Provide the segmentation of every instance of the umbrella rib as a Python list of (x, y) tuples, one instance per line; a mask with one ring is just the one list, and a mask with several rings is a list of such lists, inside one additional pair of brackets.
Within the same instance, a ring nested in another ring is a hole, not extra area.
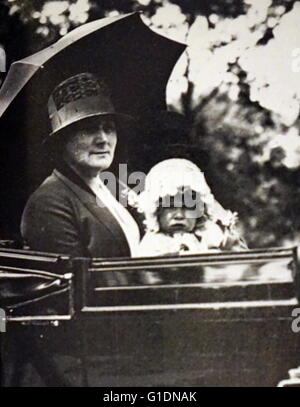
[[(43, 68), (43, 65), (37, 64), (39, 63), (34, 63), (23, 60), (22, 61), (22, 65), (26, 64), (27, 65), (31, 65), (38, 68)], [(15, 62), (11, 65), (16, 65), (21, 61), (16, 61), (18, 62)]]

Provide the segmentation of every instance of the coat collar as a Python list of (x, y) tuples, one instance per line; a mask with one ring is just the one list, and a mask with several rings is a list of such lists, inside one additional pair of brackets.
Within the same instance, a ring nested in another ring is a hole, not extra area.
[(55, 169), (54, 174), (64, 185), (74, 193), (81, 202), (89, 211), (95, 218), (99, 222), (113, 235), (115, 240), (119, 247), (121, 253), (125, 253), (123, 255), (127, 256), (130, 251), (128, 243), (125, 235), (121, 227), (118, 222), (105, 205), (94, 193), (78, 176), (80, 182), (76, 183), (73, 181), (77, 178), (72, 177), (72, 180), (64, 174), (62, 174), (59, 170)]
[(54, 173), (58, 173), (62, 175), (74, 184), (78, 186), (83, 190), (91, 194), (91, 195), (95, 196), (94, 192), (92, 190), (76, 172), (64, 161), (62, 161), (56, 166), (56, 170), (54, 170)]
[[(65, 161), (61, 161), (56, 167), (56, 171), (66, 177), (66, 181), (70, 181), (76, 185), (96, 199), (96, 195), (88, 185), (84, 181)], [(144, 231), (144, 221), (145, 219), (143, 214), (138, 212), (136, 208), (131, 206), (127, 203), (126, 208), (135, 220), (138, 226), (141, 236), (143, 236), (145, 232)], [(121, 204), (124, 203), (124, 196), (127, 201), (127, 196), (130, 189), (127, 185), (123, 184), (118, 178), (117, 181), (119, 184), (115, 191), (113, 191), (117, 194), (116, 198)]]

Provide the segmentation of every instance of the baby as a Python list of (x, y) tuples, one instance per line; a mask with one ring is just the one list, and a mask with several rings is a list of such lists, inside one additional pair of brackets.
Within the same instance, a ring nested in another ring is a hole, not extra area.
[[(242, 250), (248, 248), (239, 236), (235, 228), (237, 214), (223, 208), (214, 198), (202, 172), (197, 166), (187, 159), (169, 159), (159, 163), (152, 168), (146, 178), (144, 191), (136, 199), (136, 208), (145, 215), (146, 232), (140, 244), (138, 255), (142, 257), (193, 254), (198, 254), (210, 251), (231, 250)], [(208, 280), (216, 281), (223, 278), (223, 273), (228, 274), (226, 267), (216, 267), (212, 269), (205, 267), (205, 275), (209, 276)], [(162, 282), (159, 273), (145, 271), (144, 283), (155, 284)]]
[(183, 192), (179, 192), (174, 196), (168, 196), (159, 199), (156, 215), (156, 220), (158, 224), (158, 230), (148, 229), (140, 244), (140, 255), (151, 256), (186, 254), (195, 254), (205, 252), (208, 248), (206, 242), (201, 237), (196, 235), (196, 228), (198, 220), (201, 217), (203, 205), (199, 198), (199, 206), (196, 205), (192, 206), (186, 203), (188, 194), (192, 190), (188, 190)]
[(237, 218), (237, 214), (224, 209), (214, 198), (202, 172), (197, 166), (187, 159), (169, 159), (159, 163), (151, 169), (145, 180), (145, 190), (137, 197), (137, 208), (145, 215), (146, 232), (140, 244), (139, 256), (155, 256), (180, 254), (197, 254), (213, 250), (227, 250), (246, 249), (245, 245), (234, 228)]

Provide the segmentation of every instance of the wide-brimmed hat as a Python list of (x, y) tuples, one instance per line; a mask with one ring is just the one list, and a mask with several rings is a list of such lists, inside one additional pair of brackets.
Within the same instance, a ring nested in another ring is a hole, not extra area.
[(116, 112), (112, 102), (109, 89), (104, 79), (99, 79), (90, 73), (80, 73), (65, 80), (55, 87), (48, 100), (48, 112), (52, 130), (50, 134), (50, 138), (60, 133), (67, 128), (80, 122), (93, 119), (95, 120), (104, 117), (111, 117), (118, 122), (128, 123), (130, 121), (134, 121), (132, 117), (128, 115)]

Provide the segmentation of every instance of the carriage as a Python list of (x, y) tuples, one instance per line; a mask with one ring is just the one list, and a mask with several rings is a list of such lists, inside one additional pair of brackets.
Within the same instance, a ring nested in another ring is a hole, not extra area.
[[(26, 347), (28, 335), (35, 335), (42, 351), (67, 354), (69, 345), (75, 346), (83, 362), (77, 370), (78, 386), (261, 386), (299, 385), (299, 379), (287, 379), (289, 369), (299, 366), (300, 335), (297, 323), (299, 290), (297, 247), (249, 250), (241, 252), (208, 253), (175, 257), (94, 259), (80, 258), (3, 247), (0, 251), (0, 283), (2, 307), (6, 313), (6, 333), (1, 334), (3, 341), (3, 363), (5, 372), (5, 354), (9, 354), (10, 340), (17, 331), (20, 338), (24, 338), (21, 348)], [(40, 354), (40, 369), (47, 369)]]

